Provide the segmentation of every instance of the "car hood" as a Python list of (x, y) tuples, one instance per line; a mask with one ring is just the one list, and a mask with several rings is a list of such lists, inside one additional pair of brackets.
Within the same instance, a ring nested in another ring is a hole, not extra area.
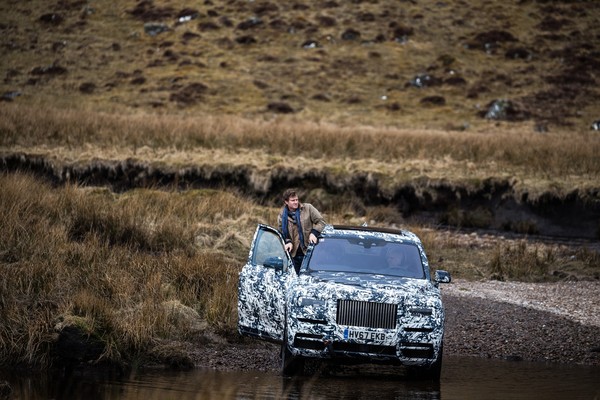
[(361, 274), (337, 272), (314, 272), (301, 275), (294, 286), (294, 292), (298, 295), (307, 297), (336, 299), (351, 298), (356, 300), (371, 301), (397, 302), (402, 299), (427, 297), (434, 298), (439, 298), (439, 289), (426, 279), (419, 279), (381, 275)]

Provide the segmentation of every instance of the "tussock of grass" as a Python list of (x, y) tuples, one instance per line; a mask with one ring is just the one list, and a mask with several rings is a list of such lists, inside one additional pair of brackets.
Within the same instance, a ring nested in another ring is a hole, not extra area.
[[(208, 328), (229, 335), (236, 330), (237, 319), (237, 276), (247, 256), (248, 246), (258, 222), (274, 224), (278, 209), (260, 207), (230, 192), (210, 190), (178, 192), (139, 190), (117, 195), (101, 189), (84, 189), (74, 186), (54, 188), (26, 175), (0, 175), (0, 292), (0, 360), (5, 363), (50, 364), (56, 347), (57, 334), (66, 326), (75, 325), (98, 350), (95, 360), (129, 363), (153, 351), (159, 341), (196, 339)], [(552, 248), (538, 247), (522, 242), (514, 246), (470, 245), (470, 240), (451, 240), (430, 229), (416, 226), (410, 228), (421, 237), (428, 252), (432, 269), (448, 269), (456, 277), (495, 277), (499, 279), (560, 279), (555, 270), (570, 276), (599, 278), (600, 262), (598, 254), (592, 251), (573, 254)], [(352, 206), (343, 202), (331, 206), (326, 215), (328, 222), (336, 224), (361, 224), (361, 220), (348, 208)], [(386, 208), (365, 209), (370, 225), (402, 226), (396, 213)]]
[(553, 249), (544, 249), (536, 247), (530, 248), (525, 242), (521, 241), (516, 245), (510, 245), (500, 246), (495, 249), (489, 267), (493, 279), (502, 280), (511, 280), (538, 279), (548, 274), (550, 266), (556, 262), (557, 256)]

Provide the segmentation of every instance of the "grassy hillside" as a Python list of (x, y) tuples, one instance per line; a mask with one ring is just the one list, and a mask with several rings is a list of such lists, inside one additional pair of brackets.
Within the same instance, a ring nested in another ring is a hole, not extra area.
[[(142, 109), (156, 114), (199, 115), (221, 114), (269, 119), (278, 114), (294, 114), (296, 120), (327, 121), (345, 125), (363, 124), (415, 128), (480, 131), (509, 125), (526, 131), (587, 131), (600, 114), (597, 75), (600, 63), (599, 3), (592, 1), (552, 1), (432, 0), (327, 2), (310, 0), (287, 2), (143, 0), (110, 1), (106, 0), (10, 1), (0, 3), (1, 90), (5, 99), (33, 106), (44, 105), (130, 114)], [(489, 104), (497, 99), (511, 102), (505, 110), (490, 110)]]

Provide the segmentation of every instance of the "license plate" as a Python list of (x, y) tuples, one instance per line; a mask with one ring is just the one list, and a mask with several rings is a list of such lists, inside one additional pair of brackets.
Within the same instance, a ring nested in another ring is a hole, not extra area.
[(351, 340), (369, 341), (370, 342), (381, 343), (385, 341), (386, 337), (385, 333), (357, 329), (345, 328), (344, 331), (344, 339)]

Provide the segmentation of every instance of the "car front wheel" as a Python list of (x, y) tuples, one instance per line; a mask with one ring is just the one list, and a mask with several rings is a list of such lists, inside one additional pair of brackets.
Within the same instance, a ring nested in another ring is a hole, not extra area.
[(287, 334), (287, 325), (284, 334), (284, 338), (281, 350), (282, 374), (285, 376), (291, 376), (303, 373), (304, 369), (304, 359), (300, 356), (294, 356), (290, 351), (288, 347)]

